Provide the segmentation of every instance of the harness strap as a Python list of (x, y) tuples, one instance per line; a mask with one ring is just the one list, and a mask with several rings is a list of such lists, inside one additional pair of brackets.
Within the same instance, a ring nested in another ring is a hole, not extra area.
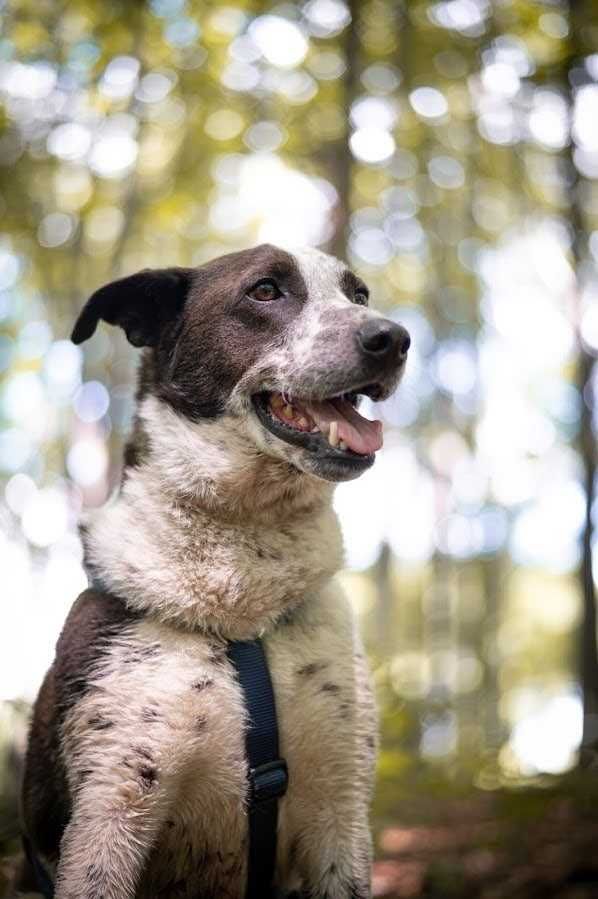
[(228, 643), (228, 656), (236, 670), (239, 683), (243, 690), (247, 713), (246, 748), (249, 782), (249, 849), (246, 899), (267, 899), (273, 895), (273, 880), (276, 858), (278, 811), (278, 800), (286, 792), (288, 781), (286, 761), (279, 757), (279, 741), (274, 694), (263, 646), (260, 640), (232, 642)]

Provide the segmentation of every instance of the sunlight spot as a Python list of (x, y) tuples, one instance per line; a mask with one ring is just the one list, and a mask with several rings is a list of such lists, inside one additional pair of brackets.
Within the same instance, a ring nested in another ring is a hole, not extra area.
[(539, 773), (560, 774), (570, 769), (574, 764), (582, 735), (582, 705), (579, 696), (573, 692), (558, 694), (551, 697), (542, 695), (535, 691), (524, 698), (529, 710), (514, 726), (510, 740), (510, 745), (521, 768), (522, 773), (528, 775)]
[(428, 166), (429, 175), (433, 183), (442, 188), (447, 189), (457, 189), (463, 186), (465, 182), (465, 172), (462, 164), (455, 158), (448, 156), (435, 156), (429, 161)]
[(8, 481), (5, 488), (5, 497), (8, 507), (17, 515), (21, 515), (27, 503), (30, 501), (37, 491), (34, 481), (29, 476), (19, 473), (12, 476)]
[(101, 177), (108, 179), (117, 179), (123, 177), (131, 171), (135, 164), (138, 152), (137, 142), (129, 135), (122, 133), (113, 133), (101, 137), (95, 142), (89, 157), (90, 168)]
[(518, 93), (520, 86), (520, 79), (515, 69), (510, 65), (504, 62), (494, 62), (487, 65), (483, 68), (481, 77), (484, 88), (491, 93), (498, 94), (508, 98), (512, 98)]
[(290, 168), (278, 157), (272, 154), (261, 153), (241, 158), (239, 169), (239, 202), (242, 213), (249, 219), (254, 219), (258, 224), (258, 239), (264, 241), (270, 240), (280, 245), (316, 245), (326, 238), (330, 211), (336, 201), (336, 193), (330, 183), (322, 179), (312, 177)]
[(374, 129), (391, 130), (397, 122), (399, 111), (396, 104), (384, 98), (370, 97), (363, 97), (352, 104), (350, 115), (351, 120), (357, 129)]
[(393, 137), (386, 130), (379, 128), (368, 127), (358, 129), (351, 135), (350, 142), (350, 147), (354, 156), (366, 163), (381, 163), (389, 159), (393, 154), (395, 150), (395, 142)]
[(244, 121), (241, 115), (236, 111), (229, 109), (220, 109), (210, 114), (205, 122), (204, 129), (207, 134), (215, 140), (227, 141), (232, 139), (239, 135), (244, 126)]
[(340, 0), (309, 0), (304, 9), (304, 14), (308, 21), (311, 33), (318, 38), (327, 38), (338, 34), (349, 24), (351, 17), (346, 4)]
[(68, 524), (68, 514), (65, 493), (57, 488), (49, 487), (32, 494), (24, 505), (22, 516), (22, 525), (23, 533), (32, 544), (38, 547), (47, 547), (62, 537), (66, 532)]
[(303, 32), (299, 26), (288, 20), (279, 16), (267, 14), (259, 17), (253, 21), (249, 28), (249, 34), (267, 61), (278, 67), (285, 68), (292, 68), (299, 65), (304, 59), (307, 54), (309, 44)]
[(131, 56), (117, 56), (109, 62), (100, 80), (98, 88), (103, 95), (117, 101), (126, 98), (132, 94), (136, 86), (140, 68), (139, 60)]
[(73, 235), (76, 229), (76, 220), (74, 216), (59, 212), (47, 214), (42, 220), (38, 229), (38, 241), (41, 246), (48, 248), (52, 248), (60, 246), (68, 242)]
[(104, 442), (96, 438), (84, 438), (73, 444), (67, 455), (67, 468), (70, 475), (77, 484), (83, 487), (89, 487), (96, 483), (105, 475), (108, 465), (108, 456)]
[(41, 61), (29, 64), (25, 64), (18, 62), (0, 62), (0, 88), (12, 96), (29, 100), (41, 100), (49, 96), (57, 83), (57, 72), (50, 63)]
[(48, 151), (59, 158), (68, 161), (75, 161), (83, 158), (87, 153), (91, 145), (91, 131), (85, 126), (76, 122), (67, 122), (54, 128), (49, 135), (47, 141)]
[(93, 423), (101, 420), (108, 410), (110, 402), (110, 398), (106, 388), (100, 381), (88, 381), (79, 388), (74, 398), (73, 403), (75, 411), (80, 420), (86, 423)]
[(419, 115), (425, 118), (442, 118), (448, 111), (448, 104), (442, 92), (435, 88), (425, 86), (413, 90), (409, 95), (409, 100), (415, 112)]

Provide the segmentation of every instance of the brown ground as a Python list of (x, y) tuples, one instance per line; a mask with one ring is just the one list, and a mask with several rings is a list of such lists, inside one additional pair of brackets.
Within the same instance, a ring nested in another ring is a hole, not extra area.
[(467, 799), (436, 802), (437, 822), (411, 826), (392, 825), (382, 829), (378, 837), (378, 859), (374, 869), (374, 896), (378, 899), (513, 899), (586, 899), (598, 897), (598, 796), (594, 784), (585, 793), (581, 784), (572, 784), (569, 792), (563, 784), (558, 791), (540, 789), (477, 795)]
[[(583, 780), (578, 777), (532, 787), (491, 792), (477, 791), (464, 798), (424, 796), (420, 793), (397, 800), (402, 822), (391, 821), (378, 829), (373, 893), (376, 899), (598, 899), (598, 776), (585, 773)], [(3, 843), (0, 859), (0, 899), (13, 898), (7, 885), (15, 866), (14, 855), (19, 843), (12, 839)]]

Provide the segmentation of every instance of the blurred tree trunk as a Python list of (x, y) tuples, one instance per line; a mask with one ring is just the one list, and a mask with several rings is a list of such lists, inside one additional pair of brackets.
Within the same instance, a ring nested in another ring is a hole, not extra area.
[[(581, 763), (584, 764), (596, 757), (598, 746), (598, 650), (596, 628), (596, 593), (594, 583), (592, 559), (593, 528), (592, 513), (596, 475), (596, 449), (593, 431), (593, 404), (592, 377), (595, 359), (589, 348), (584, 342), (579, 329), (581, 313), (581, 296), (583, 285), (583, 265), (586, 251), (584, 214), (582, 202), (583, 181), (574, 163), (575, 143), (570, 129), (566, 158), (568, 189), (570, 199), (569, 216), (573, 238), (572, 248), (576, 277), (576, 299), (578, 358), (576, 380), (581, 400), (580, 426), (577, 446), (582, 464), (585, 495), (585, 518), (582, 539), (582, 556), (578, 574), (583, 606), (579, 644), (579, 673), (583, 696), (583, 727)], [(575, 93), (570, 73), (583, 57), (585, 52), (582, 28), (586, 12), (585, 3), (570, 1), (570, 31), (569, 54), (562, 72), (562, 86), (569, 96), (570, 121), (573, 117)]]
[(592, 516), (592, 509), (596, 476), (595, 441), (592, 425), (592, 375), (594, 359), (580, 341), (580, 349), (577, 380), (582, 399), (582, 405), (579, 447), (583, 465), (585, 497), (585, 518), (582, 541), (582, 557), (579, 574), (580, 583), (583, 599), (583, 609), (581, 643), (581, 680), (583, 692), (584, 712), (583, 747), (592, 749), (594, 753), (598, 750), (598, 654), (596, 636), (596, 593), (594, 583), (592, 560), (593, 527)]
[(333, 218), (334, 232), (327, 244), (326, 250), (339, 258), (345, 258), (349, 233), (349, 222), (351, 211), (351, 194), (352, 160), (349, 142), (351, 132), (350, 117), (351, 108), (356, 95), (358, 78), (360, 45), (359, 36), (359, 0), (349, 0), (348, 5), (351, 19), (344, 32), (342, 49), (346, 67), (342, 81), (342, 104), (345, 127), (342, 137), (332, 144), (329, 165), (330, 177), (338, 193), (338, 201)]
[(381, 547), (379, 556), (373, 568), (374, 580), (376, 587), (375, 625), (376, 637), (376, 649), (383, 658), (388, 658), (397, 648), (397, 641), (393, 626), (393, 612), (395, 600), (391, 575), (392, 556), (389, 544), (384, 540)]
[(481, 561), (481, 572), (485, 601), (484, 626), (482, 635), (481, 658), (483, 669), (483, 678), (479, 694), (480, 704), (478, 708), (484, 739), (484, 748), (494, 752), (498, 751), (507, 735), (499, 713), (500, 697), (498, 655), (496, 647), (496, 639), (500, 622), (500, 612), (505, 570), (505, 559), (502, 552), (498, 552), (489, 558)]

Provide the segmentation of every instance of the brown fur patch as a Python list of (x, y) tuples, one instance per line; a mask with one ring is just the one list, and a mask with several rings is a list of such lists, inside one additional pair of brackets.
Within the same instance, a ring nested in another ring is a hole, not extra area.
[[(128, 611), (121, 600), (89, 590), (81, 595), (72, 608), (57, 644), (56, 660), (46, 676), (34, 707), (24, 774), (23, 797), (23, 814), (28, 834), (37, 850), (49, 859), (57, 859), (61, 838), (71, 813), (72, 797), (68, 787), (60, 741), (61, 728), (67, 713), (91, 687), (90, 678), (97, 666), (110, 650), (110, 644), (136, 616)], [(94, 731), (108, 731), (114, 722), (102, 715), (91, 715), (87, 726)]]

